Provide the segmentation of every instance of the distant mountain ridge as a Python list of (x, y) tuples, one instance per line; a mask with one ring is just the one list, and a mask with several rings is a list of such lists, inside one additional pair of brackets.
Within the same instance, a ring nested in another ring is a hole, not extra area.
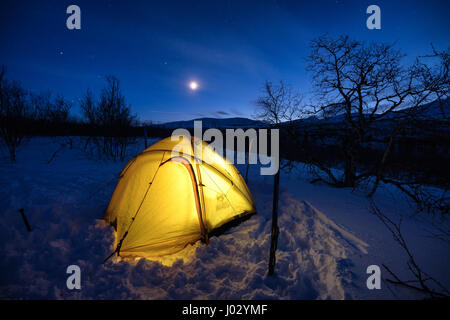
[(215, 118), (206, 117), (184, 121), (178, 121), (161, 124), (158, 126), (170, 129), (183, 128), (189, 129), (194, 128), (194, 121), (202, 121), (202, 128), (217, 128), (221, 129), (226, 128), (258, 128), (267, 127), (268, 125), (262, 121), (254, 120), (246, 118), (239, 117), (227, 118)]
[[(266, 128), (271, 126), (263, 121), (240, 117), (226, 118), (219, 118), (206, 117), (183, 121), (175, 121), (161, 124), (158, 126), (169, 129), (183, 128), (190, 129), (194, 128), (194, 121), (202, 121), (202, 128), (235, 129), (240, 128), (244, 129), (251, 128)], [(450, 102), (448, 99), (443, 102), (442, 106), (435, 101), (424, 105), (418, 108), (420, 113), (417, 118), (421, 120), (448, 120), (450, 116)], [(307, 118), (299, 119), (282, 123), (286, 125), (290, 123), (295, 124), (306, 123), (310, 124), (319, 123), (338, 123), (344, 120), (344, 115), (340, 114), (335, 116), (327, 118), (320, 118), (315, 116), (311, 116)], [(388, 119), (394, 117), (395, 114), (399, 115), (406, 114), (410, 108), (405, 108), (387, 115), (382, 119)], [(355, 116), (359, 116), (356, 113)]]
[[(449, 120), (450, 116), (450, 100), (448, 99), (439, 104), (437, 100), (420, 106), (415, 110), (416, 114), (416, 120)], [(336, 115), (324, 118), (325, 117), (318, 117), (314, 115), (306, 118), (289, 121), (282, 123), (282, 125), (293, 124), (301, 124), (334, 123), (340, 123), (344, 121), (346, 116), (342, 113)], [(411, 109), (411, 107), (407, 107), (402, 109), (391, 112), (380, 118), (382, 120), (392, 119), (396, 117), (401, 117), (407, 115)], [(353, 118), (358, 118), (360, 114), (356, 113), (352, 113), (351, 116)], [(369, 117), (368, 112), (363, 116)]]

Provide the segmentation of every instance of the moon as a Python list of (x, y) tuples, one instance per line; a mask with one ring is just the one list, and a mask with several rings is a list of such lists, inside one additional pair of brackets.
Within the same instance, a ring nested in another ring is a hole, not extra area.
[(191, 81), (189, 84), (189, 88), (193, 91), (197, 90), (198, 88), (198, 83), (195, 81)]

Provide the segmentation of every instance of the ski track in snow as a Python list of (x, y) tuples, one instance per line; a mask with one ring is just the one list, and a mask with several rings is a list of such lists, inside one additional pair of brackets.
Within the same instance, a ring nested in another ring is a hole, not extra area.
[[(49, 165), (46, 161), (58, 145), (50, 138), (38, 138), (33, 140), (20, 151), (18, 164), (11, 164), (5, 159), (0, 159), (0, 203), (2, 208), (0, 215), (0, 298), (25, 299), (338, 299), (355, 298), (347, 287), (355, 287), (355, 281), (358, 277), (353, 270), (353, 255), (366, 255), (371, 248), (368, 244), (340, 226), (310, 204), (285, 191), (280, 194), (279, 226), (280, 230), (277, 254), (276, 276), (266, 277), (270, 239), (272, 198), (270, 185), (254, 176), (249, 184), (257, 206), (258, 214), (219, 237), (212, 237), (209, 245), (198, 243), (185, 249), (196, 252), (190, 261), (176, 261), (170, 268), (158, 262), (142, 259), (133, 263), (112, 261), (102, 265), (103, 259), (111, 253), (114, 237), (112, 228), (106, 225), (101, 219), (117, 181), (117, 177), (124, 164), (88, 159), (78, 149), (61, 151)], [(82, 273), (82, 289), (71, 291), (66, 288), (66, 267), (73, 264), (79, 265)], [(23, 207), (34, 231), (27, 233), (18, 211)]]

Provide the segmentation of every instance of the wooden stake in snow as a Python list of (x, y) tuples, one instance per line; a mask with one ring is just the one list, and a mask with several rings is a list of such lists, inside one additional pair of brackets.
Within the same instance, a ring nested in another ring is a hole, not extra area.
[(22, 207), (20, 210), (19, 208), (19, 211), (21, 214), (23, 220), (28, 232), (31, 232), (32, 231), (27, 219), (25, 215), (24, 210)]
[(269, 269), (268, 274), (269, 276), (274, 274), (275, 267), (276, 261), (276, 254), (277, 244), (279, 232), (278, 225), (277, 220), (278, 222), (278, 209), (279, 187), (279, 180), (280, 170), (274, 175), (274, 183), (273, 202), (272, 223), (271, 238), (271, 242), (269, 262)]

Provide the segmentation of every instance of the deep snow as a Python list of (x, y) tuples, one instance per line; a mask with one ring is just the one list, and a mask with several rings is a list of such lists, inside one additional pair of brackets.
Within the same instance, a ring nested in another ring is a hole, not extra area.
[[(63, 148), (49, 164), (48, 161), (66, 138), (33, 138), (19, 150), (17, 163), (11, 164), (3, 147), (0, 153), (0, 298), (88, 299), (345, 299), (422, 298), (418, 293), (392, 287), (383, 280), (381, 290), (368, 290), (366, 286), (366, 269), (368, 265), (385, 263), (406, 279), (410, 278), (406, 265), (407, 258), (378, 219), (370, 213), (367, 201), (362, 194), (348, 189), (334, 189), (326, 186), (310, 184), (300, 163), (292, 172), (282, 172), (279, 221), (280, 233), (277, 255), (276, 276), (266, 277), (270, 241), (272, 177), (259, 176), (259, 167), (251, 166), (249, 187), (255, 199), (258, 214), (219, 237), (213, 237), (208, 246), (201, 243), (187, 247), (192, 259), (185, 261), (178, 260), (170, 268), (158, 262), (141, 259), (132, 263), (113, 260), (102, 265), (103, 259), (111, 253), (114, 236), (112, 228), (103, 223), (102, 216), (116, 184), (118, 175), (124, 164), (90, 158), (79, 149), (79, 138), (74, 138), (74, 149)], [(381, 188), (375, 198), (377, 203), (390, 217), (404, 216), (404, 233), (418, 261), (424, 269), (449, 287), (449, 244), (428, 236), (429, 218), (418, 218), (401, 195), (387, 188)], [(70, 291), (66, 287), (66, 267), (73, 264), (79, 265), (82, 273), (82, 289)], [(33, 230), (28, 234), (18, 212), (23, 207)], [(140, 151), (143, 146), (141, 142), (130, 149), (130, 157)], [(448, 226), (447, 221), (437, 221), (443, 226)]]

